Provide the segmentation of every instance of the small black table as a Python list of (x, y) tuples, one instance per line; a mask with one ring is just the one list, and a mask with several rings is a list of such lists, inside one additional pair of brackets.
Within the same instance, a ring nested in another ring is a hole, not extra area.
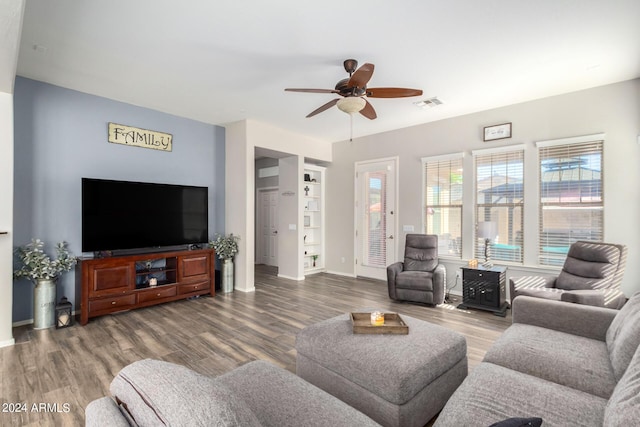
[(495, 266), (491, 268), (487, 268), (480, 266), (476, 268), (462, 267), (463, 301), (456, 308), (463, 309), (472, 308), (490, 311), (499, 316), (505, 317), (508, 306), (506, 302), (506, 267)]

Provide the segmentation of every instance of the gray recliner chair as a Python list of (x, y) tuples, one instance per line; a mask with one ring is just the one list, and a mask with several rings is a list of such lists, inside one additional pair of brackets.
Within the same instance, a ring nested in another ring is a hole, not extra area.
[(623, 278), (626, 261), (627, 249), (625, 245), (583, 241), (578, 241), (571, 245), (561, 272), (557, 277), (527, 276), (510, 279), (510, 292), (511, 302), (517, 295), (523, 295), (618, 309), (624, 305), (626, 298), (620, 289), (620, 284)]
[(388, 290), (389, 296), (392, 300), (417, 302), (435, 305), (443, 303), (445, 298), (446, 272), (444, 265), (438, 263), (438, 235), (408, 234), (406, 237), (404, 262), (397, 262), (387, 267)]

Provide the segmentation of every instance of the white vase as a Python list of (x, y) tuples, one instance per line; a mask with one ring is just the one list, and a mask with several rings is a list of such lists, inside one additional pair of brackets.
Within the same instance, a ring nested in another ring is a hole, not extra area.
[(234, 288), (234, 266), (232, 258), (228, 258), (223, 260), (222, 267), (222, 283), (221, 287), (222, 293), (226, 293), (233, 292)]
[(55, 280), (43, 279), (38, 279), (34, 289), (33, 324), (33, 328), (37, 330), (50, 328), (55, 325), (55, 313), (56, 285)]

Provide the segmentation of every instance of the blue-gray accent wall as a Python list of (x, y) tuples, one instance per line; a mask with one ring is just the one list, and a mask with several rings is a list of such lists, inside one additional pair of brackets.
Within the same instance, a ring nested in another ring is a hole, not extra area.
[[(54, 243), (65, 240), (74, 255), (81, 255), (81, 177), (202, 186), (209, 187), (209, 235), (224, 231), (225, 193), (225, 132), (224, 128), (24, 78), (18, 77), (15, 84), (14, 101), (15, 146), (14, 169), (14, 245), (27, 244), (33, 237), (45, 240), (47, 252), (53, 253)], [(169, 152), (110, 143), (107, 139), (108, 122), (116, 123), (173, 134), (173, 150)], [(13, 322), (32, 319), (33, 285), (27, 280), (14, 281), (13, 308)], [(58, 300), (64, 294), (74, 303), (74, 310), (78, 308), (73, 272), (63, 274), (58, 283)], [(142, 200), (130, 209), (162, 210), (162, 200)]]

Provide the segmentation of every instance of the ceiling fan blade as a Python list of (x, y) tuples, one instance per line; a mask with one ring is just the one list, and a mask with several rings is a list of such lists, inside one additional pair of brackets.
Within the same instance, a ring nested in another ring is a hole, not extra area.
[(419, 96), (423, 94), (423, 91), (418, 89), (400, 88), (387, 87), (385, 88), (366, 88), (366, 96), (374, 98), (391, 98), (404, 97)]
[(351, 88), (355, 87), (360, 88), (364, 88), (369, 81), (372, 76), (374, 69), (374, 64), (369, 63), (365, 63), (355, 71), (348, 81), (348, 87)]
[(336, 98), (336, 99), (330, 101), (313, 111), (306, 116), (306, 118), (309, 118), (318, 114), (330, 108), (336, 104), (340, 98)]
[(296, 88), (286, 88), (285, 91), (297, 92), (318, 93), (338, 93), (340, 92), (334, 89), (316, 89)]
[(365, 106), (360, 112), (362, 115), (371, 120), (376, 119), (377, 115), (375, 110), (371, 104), (365, 99), (366, 104), (365, 105)]

